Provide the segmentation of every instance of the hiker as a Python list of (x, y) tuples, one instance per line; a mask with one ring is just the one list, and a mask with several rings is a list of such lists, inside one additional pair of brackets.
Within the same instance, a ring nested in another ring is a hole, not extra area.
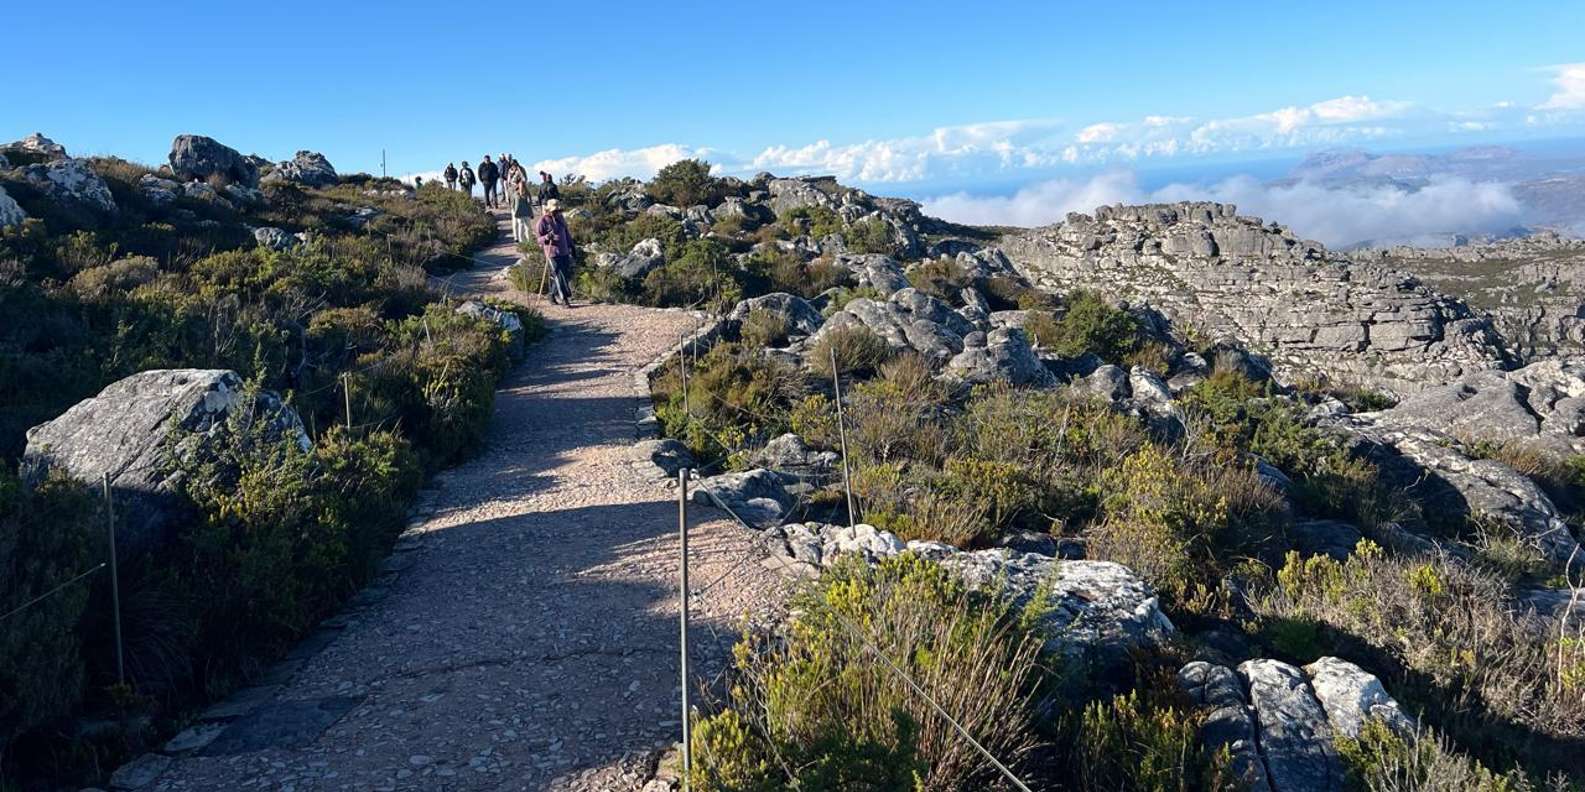
[(533, 197), (529, 188), (526, 172), (521, 163), (513, 159), (506, 175), (506, 180), (514, 200), (528, 200), (532, 206)]
[(534, 205), (532, 197), (526, 190), (514, 188), (513, 192), (514, 196), (511, 203), (512, 231), (514, 242), (521, 244), (531, 239), (530, 227), (534, 219)]
[(457, 188), (458, 172), (453, 163), (449, 163), (443, 172), (443, 176), (448, 190), (454, 190)]
[(415, 190), (421, 190), (423, 186), (422, 176), (414, 176)]
[(570, 232), (561, 213), (559, 199), (552, 198), (545, 201), (544, 210), (535, 225), (535, 234), (544, 254), (549, 270), (551, 303), (559, 302), (563, 305), (571, 307), (569, 282), (572, 263), (572, 245)]
[(552, 176), (548, 172), (540, 171), (541, 180), (540, 191), (540, 199), (543, 202), (555, 199), (559, 199), (559, 190)]
[(476, 180), (475, 174), (466, 161), (462, 161), (462, 166), (458, 178), (458, 182), (460, 189), (466, 193), (471, 200), (473, 186)]
[(491, 161), (490, 155), (485, 155), (478, 169), (478, 177), (483, 187), (484, 202), (487, 208), (497, 208), (497, 193), (496, 188), (500, 176), (500, 172), (497, 165)]

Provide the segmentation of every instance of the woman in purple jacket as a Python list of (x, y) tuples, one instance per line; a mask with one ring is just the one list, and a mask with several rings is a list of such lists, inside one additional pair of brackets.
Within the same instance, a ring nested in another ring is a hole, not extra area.
[(559, 200), (553, 198), (545, 202), (544, 211), (536, 223), (534, 231), (550, 270), (551, 291), (550, 296), (551, 302), (570, 307), (570, 277), (572, 262), (572, 242), (570, 232), (560, 209)]

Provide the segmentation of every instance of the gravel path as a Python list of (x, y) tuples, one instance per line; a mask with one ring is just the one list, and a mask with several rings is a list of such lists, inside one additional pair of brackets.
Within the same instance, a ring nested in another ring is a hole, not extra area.
[[(634, 458), (635, 373), (696, 323), (690, 314), (616, 305), (581, 305), (570, 310), (544, 306), (553, 331), (501, 385), (488, 447), (474, 459), (442, 474), (420, 500), (418, 515), (387, 565), (388, 573), (264, 680), (265, 686), (241, 691), (186, 735), (205, 747), (167, 759), (145, 756), (159, 777), (148, 789), (550, 790), (621, 790), (642, 788), (660, 750), (679, 738), (676, 492), (647, 461)], [(713, 510), (691, 506), (691, 574), (697, 586), (731, 570), (723, 583), (695, 602), (694, 665), (708, 679), (720, 672), (744, 614), (766, 615), (779, 599), (780, 578), (748, 562), (753, 538)], [(482, 255), (484, 266), (449, 279), (456, 292), (504, 291), (504, 283), (488, 276), (511, 261), (511, 248), (503, 242)]]

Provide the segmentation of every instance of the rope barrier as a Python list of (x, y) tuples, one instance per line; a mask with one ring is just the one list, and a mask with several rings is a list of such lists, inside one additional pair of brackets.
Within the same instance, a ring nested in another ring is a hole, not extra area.
[(108, 562), (103, 562), (79, 574), (8, 612), (0, 616), (0, 621), (7, 619), (33, 606), (73, 584), (106, 567)]

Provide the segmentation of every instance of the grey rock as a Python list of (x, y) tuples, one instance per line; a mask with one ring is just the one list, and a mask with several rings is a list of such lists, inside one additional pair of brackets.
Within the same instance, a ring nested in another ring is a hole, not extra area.
[(1253, 709), (1245, 700), (1243, 686), (1237, 674), (1231, 668), (1202, 661), (1195, 661), (1184, 665), (1177, 675), (1179, 686), (1194, 703), (1210, 709), (1201, 725), (1199, 734), (1202, 743), (1211, 750), (1226, 748), (1232, 761), (1230, 770), (1245, 782), (1247, 788), (1253, 792), (1270, 792), (1271, 787), (1266, 777), (1265, 765), (1259, 753), (1257, 728)]
[(710, 211), (716, 221), (738, 218), (744, 230), (751, 231), (766, 223), (774, 221), (774, 216), (763, 205), (751, 203), (740, 197), (730, 196)]
[(1323, 657), (1304, 667), (1314, 694), (1323, 706), (1333, 733), (1356, 739), (1367, 721), (1374, 720), (1381, 721), (1401, 734), (1413, 735), (1415, 723), (1401, 709), (1396, 701), (1388, 694), (1378, 678), (1354, 664), (1336, 657)]
[(1172, 399), (1171, 391), (1161, 377), (1153, 371), (1136, 365), (1129, 371), (1129, 384), (1132, 398), (1139, 402), (1153, 404), (1168, 404)]
[[(249, 404), (240, 377), (226, 370), (177, 369), (145, 371), (110, 384), (94, 397), (79, 402), (56, 419), (29, 429), (21, 467), (24, 480), (35, 484), (52, 468), (59, 468), (72, 477), (97, 485), (108, 472), (117, 502), (119, 548), (131, 555), (163, 544), (180, 507), (176, 494), (182, 475), (172, 470), (173, 460), (202, 459), (211, 443), (229, 431), (228, 418), (238, 413), (268, 422), (267, 436), (290, 437), (305, 451), (311, 444), (295, 411), (271, 392), (263, 391)], [(167, 443), (167, 437), (176, 429), (184, 433), (178, 443)]]
[(662, 266), (665, 262), (662, 245), (658, 239), (650, 238), (637, 242), (630, 251), (612, 264), (611, 269), (625, 279), (637, 279)]
[(853, 273), (858, 286), (876, 289), (883, 297), (888, 297), (894, 293), (909, 286), (903, 267), (892, 258), (878, 254), (853, 255), (845, 254), (835, 257), (835, 263), (846, 268)]
[(280, 251), (289, 250), (300, 245), (300, 240), (282, 229), (275, 227), (262, 227), (254, 230), (254, 237), (259, 247)]
[(947, 362), (946, 375), (960, 383), (977, 384), (1003, 380), (1015, 385), (1051, 386), (1055, 384), (1055, 378), (1034, 353), (1022, 331), (1009, 328), (999, 328), (989, 333), (984, 348), (966, 348)]
[(788, 480), (771, 470), (756, 469), (745, 472), (724, 474), (700, 480), (692, 496), (693, 502), (719, 508), (724, 507), (751, 526), (758, 528), (770, 528), (778, 525), (795, 504), (795, 500), (787, 490)]
[(197, 135), (179, 135), (174, 139), (169, 156), (171, 172), (182, 181), (203, 180), (216, 176), (251, 187), (257, 186), (259, 180), (257, 167), (248, 159), (235, 150), (226, 146), (211, 138)]
[(796, 476), (802, 479), (824, 480), (829, 478), (840, 467), (840, 455), (830, 451), (817, 451), (810, 448), (796, 433), (786, 433), (771, 440), (750, 458), (750, 463), (756, 467)]
[(173, 758), (153, 753), (147, 753), (122, 766), (111, 775), (110, 786), (112, 790), (135, 790), (147, 788), (160, 778), (174, 763)]
[(0, 147), (0, 152), (14, 150), (30, 154), (43, 156), (51, 160), (56, 160), (69, 158), (66, 149), (61, 145), (37, 132), (35, 132), (22, 139)]
[(9, 196), (2, 185), (0, 185), (0, 228), (19, 225), (27, 218), (27, 214), (14, 199)]
[(769, 311), (787, 319), (790, 338), (795, 339), (806, 337), (816, 333), (825, 322), (820, 312), (804, 298), (787, 293), (773, 293), (740, 301), (728, 316), (728, 323), (738, 328), (753, 310)]
[(278, 163), (260, 182), (265, 183), (292, 183), (315, 188), (333, 186), (341, 180), (335, 169), (324, 155), (316, 152), (299, 150), (292, 159)]
[(37, 190), (60, 210), (70, 215), (73, 221), (83, 225), (89, 225), (115, 218), (118, 213), (118, 207), (106, 182), (81, 159), (60, 159), (45, 164), (29, 165), (20, 171), (30, 186)]
[(1525, 441), (1562, 454), (1585, 453), (1585, 358), (1552, 358), (1512, 371), (1482, 371), (1468, 374), (1448, 384), (1412, 394), (1393, 407), (1375, 415), (1380, 424), (1427, 429), (1472, 439), (1496, 442)]
[(181, 186), (176, 182), (150, 174), (144, 174), (139, 181), (139, 193), (147, 200), (156, 206), (162, 207), (169, 206), (177, 201), (180, 196)]
[(807, 565), (812, 570), (822, 569), (834, 564), (842, 555), (861, 554), (867, 562), (874, 562), (904, 552), (905, 546), (895, 535), (862, 523), (852, 527), (810, 522), (806, 523), (791, 523), (772, 529), (767, 533), (782, 540), (781, 555), (796, 562)]
[(495, 325), (508, 335), (508, 353), (515, 359), (521, 358), (525, 351), (526, 341), (525, 328), (517, 312), (503, 310), (478, 300), (467, 300), (456, 307), (455, 313), (483, 320)]
[(1343, 792), (1347, 787), (1342, 762), (1333, 744), (1333, 734), (1324, 708), (1299, 669), (1276, 659), (1245, 660), (1237, 669), (1247, 683), (1249, 699), (1255, 711), (1258, 740), (1271, 788), (1276, 792)]
[(1110, 364), (1098, 366), (1089, 376), (1083, 378), (1080, 382), (1082, 389), (1114, 403), (1118, 402), (1131, 396), (1130, 379), (1128, 373), (1118, 366)]
[(819, 206), (829, 206), (833, 201), (822, 191), (804, 179), (771, 179), (765, 186), (770, 195), (769, 204), (771, 210), (780, 218), (797, 209)]
[(1295, 547), (1303, 556), (1326, 555), (1338, 560), (1346, 560), (1352, 553), (1355, 547), (1362, 538), (1362, 533), (1352, 524), (1334, 520), (1304, 520), (1293, 523), (1290, 534)]

